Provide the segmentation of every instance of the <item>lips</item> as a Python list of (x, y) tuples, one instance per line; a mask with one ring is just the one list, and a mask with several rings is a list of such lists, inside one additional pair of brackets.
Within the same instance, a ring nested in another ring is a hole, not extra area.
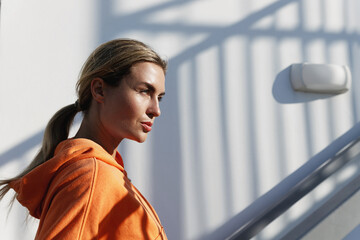
[(141, 124), (143, 128), (144, 131), (149, 132), (151, 131), (152, 127), (152, 122), (141, 122)]

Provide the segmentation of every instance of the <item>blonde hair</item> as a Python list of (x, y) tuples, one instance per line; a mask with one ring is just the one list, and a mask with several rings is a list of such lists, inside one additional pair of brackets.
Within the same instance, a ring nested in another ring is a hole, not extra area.
[[(28, 167), (22, 172), (16, 176), (10, 179), (0, 180), (0, 201), (10, 189), (9, 184), (13, 181), (20, 179), (36, 167), (53, 157), (56, 146), (62, 141), (67, 139), (71, 125), (76, 114), (81, 110), (85, 115), (90, 107), (92, 97), (90, 88), (92, 80), (97, 77), (102, 78), (105, 82), (111, 86), (117, 86), (122, 78), (130, 73), (133, 65), (139, 62), (151, 62), (160, 66), (166, 72), (167, 66), (167, 62), (160, 57), (157, 53), (148, 46), (140, 41), (129, 39), (117, 39), (104, 43), (96, 48), (86, 61), (81, 69), (80, 76), (77, 82), (76, 87), (78, 98), (77, 102), (66, 106), (58, 111), (50, 120), (45, 129), (41, 148), (38, 153)], [(16, 193), (12, 201), (17, 197)]]

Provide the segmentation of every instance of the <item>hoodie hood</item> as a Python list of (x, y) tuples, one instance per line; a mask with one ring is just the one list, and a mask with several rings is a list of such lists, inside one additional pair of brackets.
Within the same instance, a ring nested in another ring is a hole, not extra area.
[(116, 155), (115, 159), (98, 144), (88, 139), (69, 139), (59, 143), (55, 150), (54, 157), (35, 168), (23, 177), (10, 183), (10, 187), (16, 191), (17, 195), (17, 199), (24, 207), (28, 208), (30, 215), (36, 218), (40, 218), (43, 203), (52, 180), (61, 169), (78, 160), (89, 158), (95, 158), (117, 168), (125, 174), (125, 177), (127, 175), (124, 169), (123, 161), (118, 151)]

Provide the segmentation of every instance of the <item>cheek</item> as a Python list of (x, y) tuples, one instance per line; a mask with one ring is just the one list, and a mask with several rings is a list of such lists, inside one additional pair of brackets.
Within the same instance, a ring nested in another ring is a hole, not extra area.
[(137, 117), (141, 117), (145, 110), (144, 111), (146, 104), (140, 96), (130, 96), (132, 97), (128, 97), (121, 99), (118, 103), (116, 108), (118, 117), (125, 120), (126, 119), (132, 119)]

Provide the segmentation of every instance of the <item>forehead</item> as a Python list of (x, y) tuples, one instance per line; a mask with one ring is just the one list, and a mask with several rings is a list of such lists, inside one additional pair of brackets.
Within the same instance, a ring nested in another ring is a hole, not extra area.
[(164, 71), (161, 66), (158, 65), (154, 63), (148, 62), (141, 62), (134, 64), (131, 68), (131, 72), (128, 76), (127, 79), (132, 80), (130, 81), (134, 84), (149, 84), (153, 86), (156, 90), (163, 91), (165, 90), (165, 75)]

